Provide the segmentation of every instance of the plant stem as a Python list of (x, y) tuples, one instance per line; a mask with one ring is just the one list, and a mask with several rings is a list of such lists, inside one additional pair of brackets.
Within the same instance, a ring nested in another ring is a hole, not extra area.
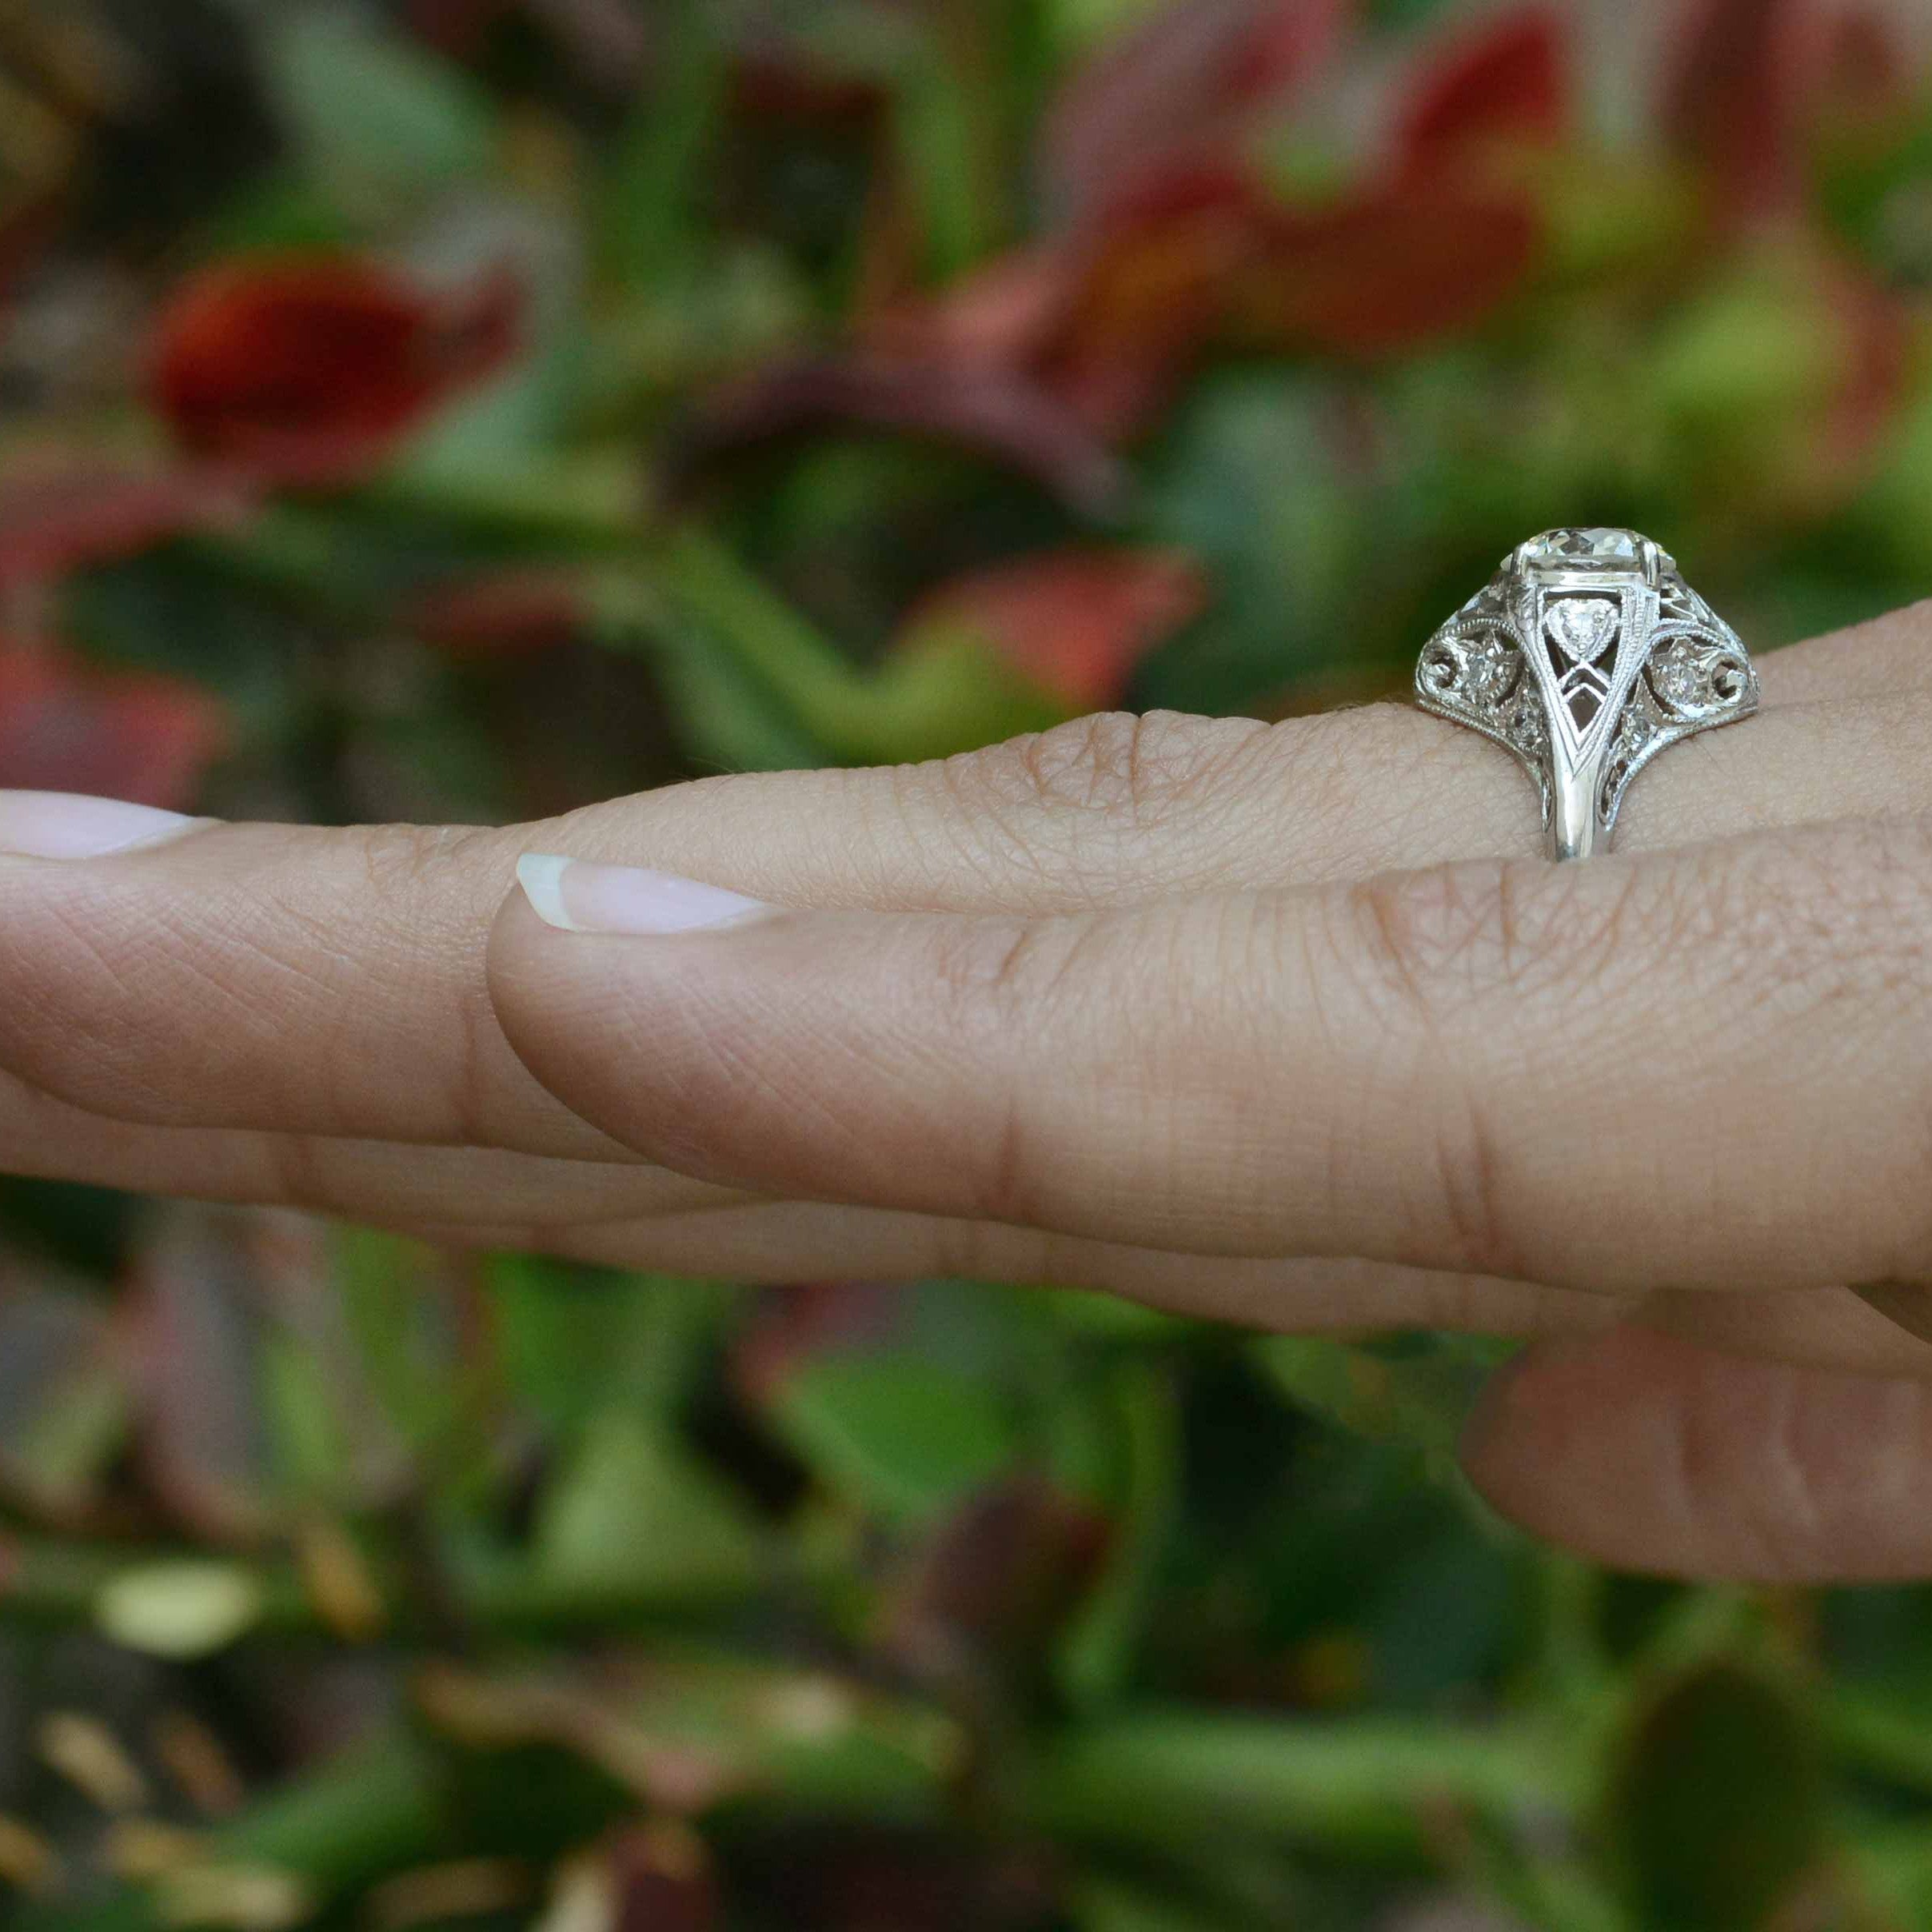
[[(721, 1600), (737, 1600), (748, 1592), (693, 1594), (685, 1591), (593, 1592), (553, 1583), (529, 1560), (505, 1559), (458, 1564), (456, 1570), (465, 1611), (478, 1629), (493, 1634), (523, 1635), (588, 1626), (658, 1624), (718, 1608)], [(70, 1543), (51, 1539), (11, 1539), (0, 1543), (0, 1624), (70, 1627), (90, 1622), (103, 1593), (119, 1579), (158, 1563), (222, 1562), (204, 1551)], [(278, 1555), (236, 1557), (257, 1587), (261, 1606), (253, 1628), (284, 1635), (333, 1634), (293, 1563)], [(429, 1635), (410, 1615), (401, 1591), (383, 1591), (391, 1619), (385, 1635)]]

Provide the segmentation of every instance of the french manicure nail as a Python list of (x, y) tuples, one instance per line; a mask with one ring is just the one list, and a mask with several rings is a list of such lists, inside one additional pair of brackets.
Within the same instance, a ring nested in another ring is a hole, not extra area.
[(517, 861), (517, 876), (533, 908), (547, 924), (561, 930), (606, 935), (663, 936), (728, 927), (769, 914), (776, 909), (760, 901), (706, 884), (649, 869), (576, 860), (552, 855), (526, 854)]
[(104, 856), (163, 842), (206, 821), (154, 808), (108, 798), (38, 791), (0, 791), (0, 853), (39, 859), (70, 860)]

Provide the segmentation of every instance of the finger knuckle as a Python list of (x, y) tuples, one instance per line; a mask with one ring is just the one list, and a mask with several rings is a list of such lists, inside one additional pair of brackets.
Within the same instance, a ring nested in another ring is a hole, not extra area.
[(992, 1028), (1009, 1036), (1016, 1027), (1034, 1024), (1068, 975), (1081, 944), (1082, 922), (1072, 920), (962, 921), (957, 929), (940, 936), (936, 964), (938, 983), (955, 1022), (968, 1034)]
[(1343, 896), (1351, 928), (1341, 941), (1346, 953), (1367, 965), (1357, 976), (1379, 1035), (1403, 1043), (1415, 1068), (1419, 1126), (1409, 1215), (1417, 1248), (1434, 1263), (1479, 1275), (1517, 1279), (1528, 1276), (1534, 1218), (1520, 1180), (1523, 1148), (1505, 1126), (1506, 1100), (1496, 1087), (1491, 1045), (1530, 1003), (1559, 981), (1575, 992), (1616, 952), (1621, 932), (1635, 918), (1627, 889), (1600, 890), (1579, 902), (1576, 882), (1547, 867), (1499, 860), (1366, 880)]
[(360, 828), (353, 836), (370, 907), (407, 907), (415, 916), (457, 888), (467, 892), (478, 876), (495, 876), (487, 860), (496, 853), (513, 857), (506, 833), (495, 828), (452, 825), (384, 824)]
[(1242, 748), (1268, 728), (1254, 720), (1204, 718), (1156, 710), (1148, 713), (1100, 713), (942, 763), (936, 776), (964, 812), (974, 818), (988, 812), (1024, 837), (1039, 837), (1043, 827), (1091, 826), (1093, 820), (1142, 830), (1158, 827), (1173, 813), (1197, 805), (1213, 791)]
[(1509, 867), (1499, 864), (1482, 864), (1377, 876), (1350, 889), (1342, 902), (1350, 917), (1347, 940), (1357, 943), (1370, 968), (1369, 990), (1391, 997), (1407, 1010), (1407, 1016), (1433, 1027), (1446, 1002), (1462, 1004), (1472, 990), (1487, 990), (1518, 972), (1521, 946), (1521, 893), (1512, 883)]
[[(1072, 983), (1087, 940), (1084, 921), (973, 922), (941, 940), (934, 974), (945, 1009), (941, 1031), (960, 1043), (968, 1055), (988, 1068), (1025, 1068), (1030, 1059), (1024, 1042), (1056, 1036), (1055, 1012), (1063, 989)], [(948, 1164), (956, 1176), (967, 1213), (996, 1223), (1023, 1226), (1039, 1220), (1051, 1149), (1043, 1147), (1027, 1079), (1012, 1070), (988, 1084), (973, 1107), (939, 1124)]]

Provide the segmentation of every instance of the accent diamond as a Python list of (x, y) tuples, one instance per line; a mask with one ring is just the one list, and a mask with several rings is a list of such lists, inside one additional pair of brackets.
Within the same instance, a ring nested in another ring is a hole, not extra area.
[(1545, 617), (1550, 633), (1568, 661), (1577, 666), (1594, 664), (1609, 645), (1617, 629), (1619, 613), (1615, 605), (1600, 599), (1578, 598), (1558, 601), (1549, 606)]
[(1660, 694), (1673, 706), (1688, 710), (1709, 701), (1710, 681), (1706, 667), (1694, 648), (1681, 641), (1659, 654), (1655, 662), (1655, 679)]
[(1506, 695), (1515, 680), (1518, 656), (1513, 649), (1496, 637), (1485, 637), (1470, 644), (1463, 669), (1463, 685), (1469, 698), (1480, 705), (1492, 704)]

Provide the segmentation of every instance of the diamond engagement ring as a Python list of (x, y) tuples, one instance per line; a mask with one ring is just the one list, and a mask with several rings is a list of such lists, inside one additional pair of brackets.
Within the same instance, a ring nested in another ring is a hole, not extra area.
[(1553, 530), (1518, 546), (1488, 585), (1428, 641), (1417, 667), (1417, 698), (1424, 709), (1485, 733), (1515, 753), (1536, 779), (1552, 858), (1582, 859), (1608, 845), (1623, 798), (1635, 774), (1665, 748), (1696, 733), (1745, 718), (1758, 708), (1758, 680), (1745, 645), (1682, 577), (1673, 558), (1651, 540), (1628, 530), (1592, 528)]

